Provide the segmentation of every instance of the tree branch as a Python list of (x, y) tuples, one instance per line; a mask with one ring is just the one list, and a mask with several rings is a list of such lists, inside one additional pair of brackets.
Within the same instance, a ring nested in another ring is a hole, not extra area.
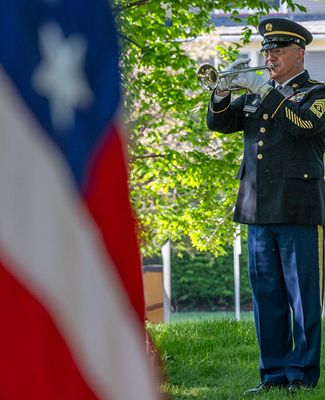
[(146, 154), (148, 155), (139, 156), (135, 156), (134, 158), (135, 160), (142, 159), (151, 158), (166, 157), (166, 155), (164, 154)]
[(112, 9), (113, 12), (119, 12), (136, 6), (140, 6), (145, 4), (149, 2), (151, 0), (136, 0), (138, 1), (131, 2), (128, 4), (124, 6), (117, 6)]
[(139, 44), (128, 37), (124, 35), (119, 32), (118, 35), (125, 40), (129, 41), (130, 42), (139, 48), (142, 49), (142, 46), (140, 45)]

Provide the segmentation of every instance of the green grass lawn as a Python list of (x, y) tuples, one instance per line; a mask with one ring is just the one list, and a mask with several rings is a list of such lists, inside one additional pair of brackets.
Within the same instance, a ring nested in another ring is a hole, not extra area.
[[(193, 320), (184, 319), (168, 324), (149, 324), (148, 329), (161, 356), (166, 379), (163, 389), (169, 395), (172, 400), (232, 400), (254, 398), (259, 398), (264, 400), (291, 399), (300, 400), (304, 399), (325, 400), (325, 380), (324, 362), (322, 362), (322, 375), (318, 386), (310, 392), (303, 392), (289, 395), (285, 390), (274, 389), (262, 395), (256, 396), (243, 396), (244, 391), (260, 383), (258, 368), (258, 351), (253, 320), (249, 319), (238, 321), (225, 318), (202, 318)], [(323, 352), (325, 358), (325, 348)]]
[[(235, 320), (235, 311), (218, 311), (216, 312), (186, 312), (172, 313), (171, 320), (172, 322), (189, 321), (207, 319), (222, 319), (227, 318), (225, 319)], [(240, 314), (240, 320), (253, 320), (253, 311), (242, 311)]]

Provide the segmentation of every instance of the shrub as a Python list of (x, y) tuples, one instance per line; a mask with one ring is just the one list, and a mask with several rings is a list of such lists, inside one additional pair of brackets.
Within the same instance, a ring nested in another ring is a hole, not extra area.
[[(172, 253), (171, 264), (172, 307), (174, 311), (192, 311), (199, 310), (203, 311), (226, 310), (234, 310), (234, 286), (233, 263), (233, 250), (229, 248), (226, 256), (216, 258), (212, 255), (208, 253), (185, 253), (180, 257)], [(247, 253), (246, 246), (242, 245), (242, 249), (243, 253), (240, 257), (240, 287), (241, 307), (244, 309), (251, 309), (251, 291), (248, 279), (247, 266)]]

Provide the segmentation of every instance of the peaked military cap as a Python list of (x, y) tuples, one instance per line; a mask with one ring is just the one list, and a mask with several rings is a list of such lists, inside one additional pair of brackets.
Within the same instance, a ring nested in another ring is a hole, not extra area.
[(307, 45), (313, 40), (313, 36), (306, 28), (299, 24), (291, 20), (283, 18), (269, 18), (264, 20), (260, 23), (258, 28), (260, 33), (263, 37), (262, 46), (261, 51), (269, 49), (276, 48), (286, 47), (292, 44), (297, 44), (303, 48)]

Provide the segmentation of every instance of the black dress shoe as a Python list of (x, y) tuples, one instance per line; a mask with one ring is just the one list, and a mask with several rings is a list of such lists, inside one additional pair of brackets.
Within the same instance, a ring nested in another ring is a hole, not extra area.
[(253, 395), (262, 393), (267, 391), (273, 387), (277, 386), (270, 382), (260, 383), (257, 387), (250, 389), (246, 390), (244, 394), (245, 395)]
[(288, 392), (290, 393), (294, 393), (301, 390), (308, 391), (313, 387), (309, 385), (306, 385), (303, 381), (299, 380), (295, 380), (291, 382), (290, 382), (288, 386), (287, 387)]

